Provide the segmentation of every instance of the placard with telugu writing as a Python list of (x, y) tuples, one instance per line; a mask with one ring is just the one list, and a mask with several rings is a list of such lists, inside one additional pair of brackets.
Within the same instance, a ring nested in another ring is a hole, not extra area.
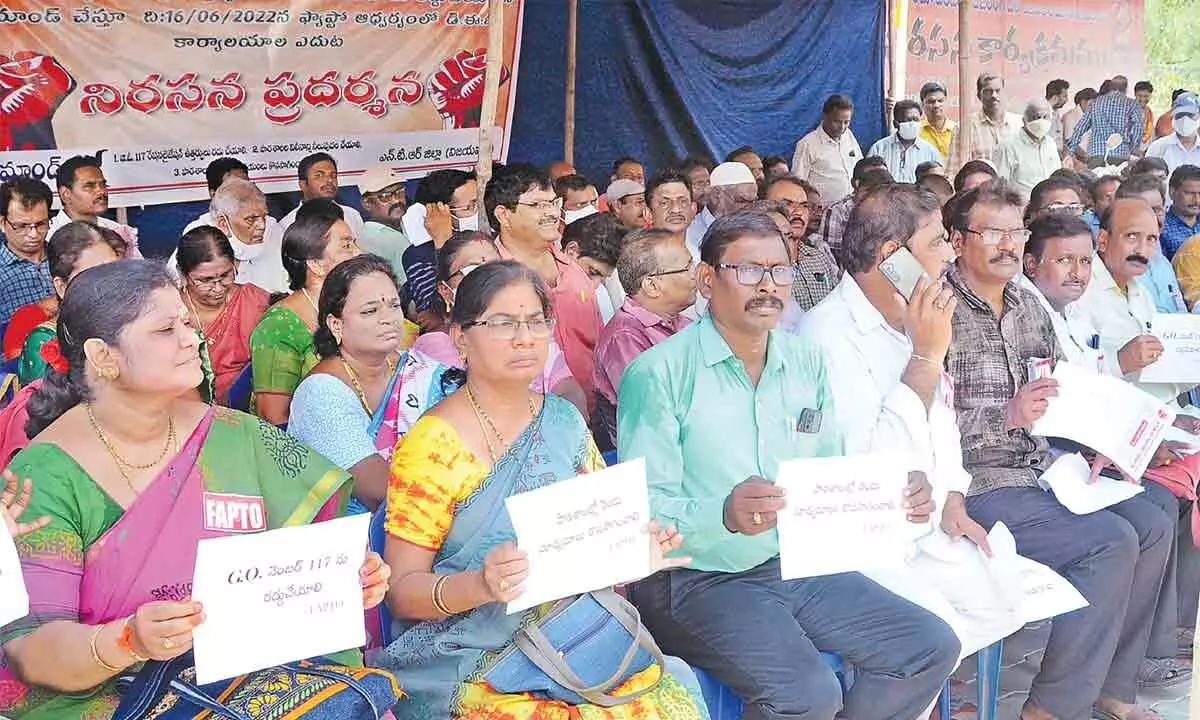
[(522, 585), (524, 592), (506, 607), (509, 613), (521, 611), (545, 602), (644, 578), (651, 573), (649, 537), (646, 532), (650, 517), (645, 461), (641, 458), (506, 498), (506, 505), (517, 539), (518, 547), (528, 555), (529, 575)]
[(201, 540), (198, 545), (192, 598), (203, 604), (206, 621), (194, 630), (194, 652), (198, 683), (205, 684), (285, 663), (359, 647), (367, 642), (359, 572), (366, 555), (370, 514), (360, 514), (324, 522), (258, 533)]
[(1031, 432), (1036, 435), (1065, 438), (1079, 443), (1107, 457), (1119, 468), (1133, 477), (1141, 477), (1153, 456), (1166, 429), (1173, 423), (1175, 416), (1161, 401), (1130, 383), (1111, 376), (1097, 374), (1061, 361), (1054, 370), (1053, 378), (1058, 381), (1057, 396), (1048, 399), (1045, 414), (1033, 424)]
[(29, 597), (23, 579), (19, 557), (12, 538), (5, 524), (0, 521), (0, 627), (28, 615), (29, 609)]
[(898, 561), (909, 546), (912, 534), (908, 527), (903, 495), (912, 461), (908, 455), (877, 454), (789, 460), (781, 463), (776, 483), (786, 491), (785, 507), (778, 516), (781, 573), (784, 580), (861, 570)]
[(1157, 361), (1144, 368), (1138, 377), (1139, 382), (1160, 383), (1200, 384), (1200, 315), (1186, 314), (1156, 314), (1151, 324), (1152, 332), (1163, 344), (1163, 352)]

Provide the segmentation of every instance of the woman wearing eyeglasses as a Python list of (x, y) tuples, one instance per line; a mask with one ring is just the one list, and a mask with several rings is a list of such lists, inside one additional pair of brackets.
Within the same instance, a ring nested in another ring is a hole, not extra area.
[(269, 303), (269, 293), (255, 285), (235, 283), (237, 264), (232, 246), (223, 232), (212, 226), (200, 226), (182, 235), (175, 258), (183, 285), (181, 296), (194, 326), (203, 336), (215, 375), (215, 398), (222, 404), (226, 403), (229, 387), (250, 360), (250, 337)]
[[(509, 496), (604, 467), (579, 410), (560, 398), (531, 391), (529, 385), (545, 361), (554, 326), (548, 294), (535, 272), (514, 261), (492, 261), (475, 268), (458, 286), (450, 320), (451, 340), (468, 365), (464, 386), (422, 416), (397, 446), (392, 461), (387, 497), (385, 558), (395, 578), (386, 597), (396, 639), (381, 652), (369, 654), (368, 663), (394, 671), (408, 694), (392, 710), (400, 720), (435, 718), (526, 720), (634, 720), (639, 717), (693, 720), (703, 717), (700, 693), (688, 668), (675, 660), (631, 670), (612, 694), (629, 698), (611, 707), (569, 703), (513, 687), (501, 692), (488, 682), (491, 669), (525, 623), (539, 623), (548, 606), (508, 615), (505, 604), (520, 594), (529, 562), (513, 543), (514, 533), (503, 504)], [(683, 559), (663, 559), (683, 541), (674, 529), (659, 530), (652, 523), (647, 541), (655, 570), (683, 564)], [(588, 648), (596, 662), (618, 661), (625, 651), (602, 643)]]

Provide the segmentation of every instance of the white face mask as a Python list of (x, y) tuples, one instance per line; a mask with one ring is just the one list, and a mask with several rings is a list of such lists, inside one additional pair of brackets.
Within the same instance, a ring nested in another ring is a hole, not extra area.
[(1052, 123), (1050, 119), (1046, 118), (1039, 118), (1025, 123), (1025, 126), (1031, 135), (1039, 139), (1045, 136), (1049, 132)]
[(264, 241), (256, 244), (248, 244), (244, 243), (238, 239), (229, 218), (225, 215), (224, 219), (229, 230), (227, 236), (234, 253), (235, 259), (240, 262), (245, 262), (252, 261), (261, 256), (266, 251), (266, 245)]
[(478, 214), (474, 214), (463, 219), (453, 215), (453, 222), (454, 226), (457, 231), (478, 231)]
[(906, 121), (899, 124), (897, 132), (899, 136), (902, 140), (909, 141), (915, 140), (918, 136), (921, 124), (920, 121)]
[(1181, 116), (1174, 117), (1172, 121), (1173, 127), (1176, 133), (1182, 136), (1187, 137), (1195, 136), (1200, 128), (1200, 119), (1194, 116)]
[(564, 210), (564, 223), (568, 225), (575, 221), (598, 213), (597, 208), (592, 205), (588, 205), (581, 208), (573, 210)]

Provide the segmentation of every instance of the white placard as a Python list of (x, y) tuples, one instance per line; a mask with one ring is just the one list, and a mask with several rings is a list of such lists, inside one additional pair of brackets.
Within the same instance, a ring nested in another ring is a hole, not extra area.
[(19, 557), (14, 543), (5, 523), (0, 519), (0, 627), (29, 615), (29, 596), (23, 580)]
[(506, 607), (510, 614), (550, 601), (643, 578), (651, 573), (649, 538), (646, 532), (650, 517), (645, 461), (640, 458), (506, 498), (506, 505), (517, 539), (518, 547), (528, 555), (529, 576), (522, 584), (524, 592)]
[[(1017, 612), (1025, 623), (1052, 617), (1088, 606), (1086, 598), (1068, 581), (1048, 566), (1018, 554), (1015, 539), (1009, 529), (1002, 522), (997, 522), (988, 534), (989, 544), (994, 556), (989, 560), (992, 567), (992, 572), (1002, 586), (1019, 588), (1016, 598)], [(1009, 580), (1015, 577), (1015, 583)]]
[(1075, 515), (1084, 515), (1093, 513), (1131, 498), (1143, 492), (1143, 487), (1123, 480), (1118, 480), (1100, 476), (1094, 483), (1089, 483), (1091, 468), (1087, 460), (1077, 453), (1061, 455), (1039, 478), (1039, 483), (1045, 489), (1052, 490), (1057, 500)]
[(370, 514), (360, 514), (324, 522), (258, 533), (201, 540), (198, 545), (192, 598), (203, 605), (206, 621), (194, 630), (194, 652), (198, 684), (205, 684), (289, 662), (359, 647), (366, 643), (365, 622), (359, 573), (366, 555)]
[(1200, 384), (1200, 316), (1189, 314), (1156, 314), (1151, 324), (1152, 334), (1158, 338), (1163, 346), (1163, 353), (1157, 361), (1144, 368), (1138, 377), (1138, 382), (1157, 383), (1175, 383), (1191, 385)]
[(903, 504), (912, 459), (906, 455), (873, 454), (835, 457), (798, 459), (781, 462), (776, 483), (786, 491), (785, 507), (778, 515), (781, 577), (786, 580), (868, 569), (901, 561), (910, 544), (912, 534)]
[(1065, 362), (1059, 362), (1052, 377), (1058, 381), (1058, 395), (1048, 400), (1045, 415), (1033, 424), (1032, 434), (1063, 438), (1080, 443), (1105, 456), (1132, 477), (1141, 477), (1158, 447), (1164, 431), (1174, 422), (1174, 414), (1157, 398), (1118, 378), (1089, 372)]

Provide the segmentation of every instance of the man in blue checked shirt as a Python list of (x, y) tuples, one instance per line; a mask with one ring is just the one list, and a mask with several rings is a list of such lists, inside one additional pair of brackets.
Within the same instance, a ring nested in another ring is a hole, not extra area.
[(18, 308), (55, 294), (50, 280), (45, 248), (49, 224), (49, 213), (52, 197), (49, 187), (40, 181), (25, 177), (17, 177), (0, 186), (0, 217), (4, 234), (4, 243), (0, 248), (0, 326), (7, 325)]
[[(1092, 168), (1104, 166), (1106, 153), (1110, 164), (1117, 165), (1129, 159), (1140, 147), (1144, 129), (1144, 111), (1136, 100), (1126, 95), (1128, 88), (1128, 78), (1118, 75), (1111, 79), (1111, 91), (1091, 102), (1083, 116), (1066, 142), (1066, 149), (1074, 153), (1079, 160), (1084, 161)], [(1109, 151), (1105, 143), (1112, 134), (1120, 135), (1121, 143)], [(1090, 139), (1086, 149), (1080, 145), (1083, 135), (1090, 131)]]

